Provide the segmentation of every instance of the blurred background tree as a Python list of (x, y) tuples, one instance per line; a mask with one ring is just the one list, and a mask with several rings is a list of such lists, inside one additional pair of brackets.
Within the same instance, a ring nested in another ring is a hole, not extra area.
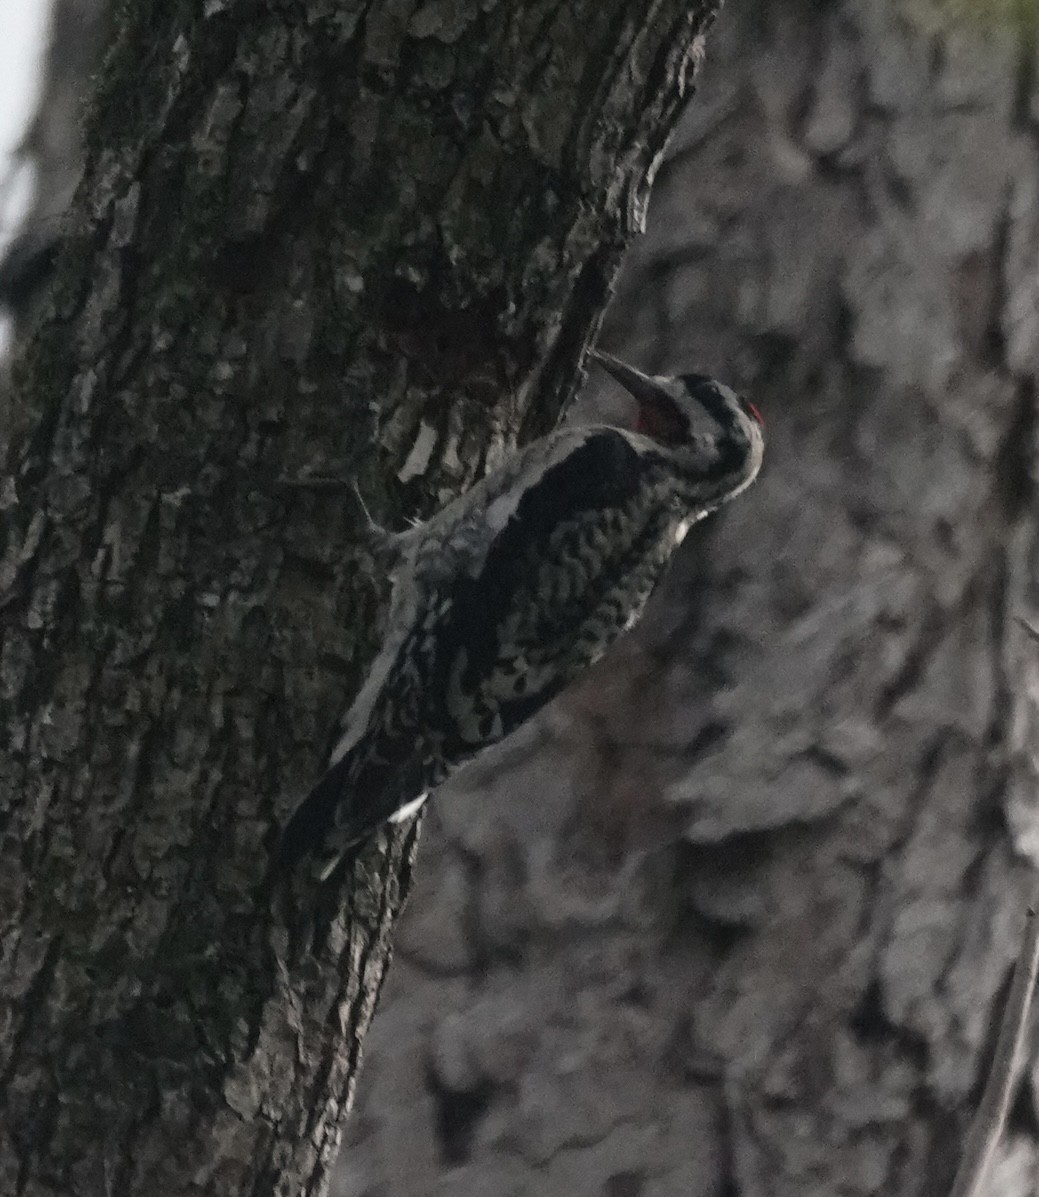
[[(341, 1197), (560, 1193), (607, 1197), (786, 1197), (945, 1194), (983, 1078), (1039, 845), (1036, 817), (1038, 672), (1012, 617), (1037, 615), (1036, 366), (1039, 349), (1039, 82), (1035, 30), (1024, 7), (968, 14), (960, 4), (750, 1), (728, 5), (714, 33), (699, 90), (656, 181), (647, 234), (631, 257), (602, 344), (645, 367), (705, 369), (750, 392), (765, 414), (770, 449), (762, 479), (741, 503), (691, 536), (645, 627), (553, 709), (439, 795), (426, 822), (413, 896), (397, 932), (397, 955), (372, 1032), (337, 1183)], [(989, 1188), (1004, 1197), (1037, 1193), (1038, 1075), (1028, 1066)], [(594, 384), (574, 418), (609, 412), (610, 395)]]
[[(416, 890), (398, 933), (397, 961), (372, 1033), (342, 1194), (580, 1193), (605, 1197), (784, 1197), (946, 1194), (986, 1066), (994, 1024), (1020, 933), (1036, 840), (1035, 667), (1012, 616), (1036, 614), (1035, 377), (1039, 338), (1039, 104), (1034, 27), (1008, 13), (1003, 21), (917, 3), (750, 3), (729, 3), (714, 32), (700, 86), (655, 184), (647, 233), (631, 255), (602, 342), (645, 367), (705, 369), (749, 391), (766, 414), (768, 461), (756, 488), (688, 543), (646, 626), (548, 715), (438, 798), (427, 826)], [(1004, 1197), (1036, 1193), (1036, 1073), (1027, 1072), (989, 1188)]]

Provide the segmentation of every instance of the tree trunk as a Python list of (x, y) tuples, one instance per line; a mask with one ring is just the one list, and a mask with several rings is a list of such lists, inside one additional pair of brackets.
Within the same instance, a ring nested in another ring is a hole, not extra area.
[[(398, 931), (398, 959), (370, 1045), (341, 1192), (423, 1197), (430, 1192), (661, 1197), (945, 1197), (981, 1086), (1038, 854), (1035, 752), (1039, 666), (1013, 617), (1036, 619), (1035, 378), (1038, 356), (1039, 179), (1035, 31), (898, 3), (732, 4), (718, 21), (699, 95), (661, 168), (644, 237), (627, 265), (603, 342), (645, 368), (704, 369), (745, 388), (764, 411), (768, 448), (756, 487), (690, 539), (646, 625), (582, 687), (504, 749), (441, 792), (428, 818), (416, 895)], [(988, 1192), (994, 1197), (1035, 1197), (1037, 1076), (1030, 1066)]]
[(337, 892), (268, 899), (264, 880), (277, 828), (319, 772), (377, 637), (374, 618), (383, 589), (353, 550), (358, 515), (343, 495), (289, 484), (306, 472), (358, 479), (383, 518), (428, 513), (524, 435), (548, 428), (572, 392), (579, 357), (597, 324), (624, 246), (641, 224), (650, 183), (712, 8), (679, 0), (461, 5), (412, 3), (170, 6), (122, 4), (89, 124), (86, 163), (50, 303), (14, 374), (19, 419), (0, 482), (0, 1191), (27, 1196), (322, 1192), (388, 956), (390, 929), (408, 890), (417, 829), (408, 827), (365, 850)]

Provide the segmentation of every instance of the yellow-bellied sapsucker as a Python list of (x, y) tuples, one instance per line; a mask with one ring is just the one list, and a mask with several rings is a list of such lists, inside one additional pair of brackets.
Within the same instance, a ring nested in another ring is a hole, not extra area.
[[(324, 878), (348, 849), (384, 822), (406, 818), (448, 773), (517, 728), (600, 656), (616, 637), (637, 622), (669, 558), (692, 524), (747, 488), (760, 469), (763, 447), (761, 419), (755, 408), (727, 387), (706, 376), (651, 377), (608, 355), (594, 356), (635, 398), (639, 415), (634, 431), (608, 425), (562, 428), (535, 442), (423, 524), (399, 535), (393, 594), (384, 644), (346, 718), (347, 729), (324, 776), (293, 814), (282, 838), (282, 857), (289, 865), (306, 856)], [(712, 416), (717, 430), (696, 433), (691, 420), (697, 411)]]

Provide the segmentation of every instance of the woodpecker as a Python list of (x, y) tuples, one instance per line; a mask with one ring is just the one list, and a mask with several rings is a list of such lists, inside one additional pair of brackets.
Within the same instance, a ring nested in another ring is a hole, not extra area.
[[(756, 407), (706, 375), (650, 376), (604, 352), (592, 357), (635, 398), (638, 414), (633, 430), (606, 424), (559, 429), (531, 444), (423, 524), (394, 536), (393, 588), (384, 642), (351, 708), (328, 770), (290, 818), (281, 840), (281, 858), (291, 868), (305, 857), (318, 879), (326, 879), (346, 852), (384, 823), (406, 819), (453, 770), (511, 733), (598, 659), (615, 639), (637, 622), (665, 566), (691, 525), (746, 489), (758, 474), (763, 452), (763, 424)], [(714, 422), (712, 431), (694, 431), (693, 418), (704, 413)]]

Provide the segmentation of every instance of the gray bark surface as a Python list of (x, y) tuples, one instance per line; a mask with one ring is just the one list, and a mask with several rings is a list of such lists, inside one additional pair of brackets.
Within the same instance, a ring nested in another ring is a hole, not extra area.
[(710, 14), (686, 3), (366, 4), (150, 4), (122, 4), (88, 128), (85, 166), (49, 306), (13, 374), (18, 421), (0, 469), (0, 1192), (29, 1197), (323, 1192), (387, 960), (391, 927), (410, 885), (415, 828), (371, 845), (335, 892), (267, 894), (263, 880), (276, 829), (317, 775), (376, 640), (380, 588), (354, 553), (358, 512), (343, 496), (283, 485), (304, 472), (359, 478), (382, 518), (428, 513), (524, 436), (548, 427), (572, 391), (577, 362), (598, 321), (623, 248), (642, 222), (650, 183)]
[[(1039, 101), (1034, 30), (916, 4), (731, 4), (713, 34), (699, 96), (672, 143), (603, 341), (643, 367), (706, 369), (746, 389), (764, 411), (768, 441), (764, 473), (750, 493), (690, 539), (644, 629), (534, 725), (440, 793), (427, 819), (416, 892), (397, 934), (397, 961), (376, 1023), (338, 1191), (356, 1197), (519, 1195), (601, 1197), (945, 1197), (983, 1080), (1039, 851), (1036, 817), (1039, 667), (1013, 616), (1036, 618), (1035, 380), (1039, 342)], [(1035, 1064), (1016, 1101), (988, 1192), (1011, 1197), (1037, 1193)]]

